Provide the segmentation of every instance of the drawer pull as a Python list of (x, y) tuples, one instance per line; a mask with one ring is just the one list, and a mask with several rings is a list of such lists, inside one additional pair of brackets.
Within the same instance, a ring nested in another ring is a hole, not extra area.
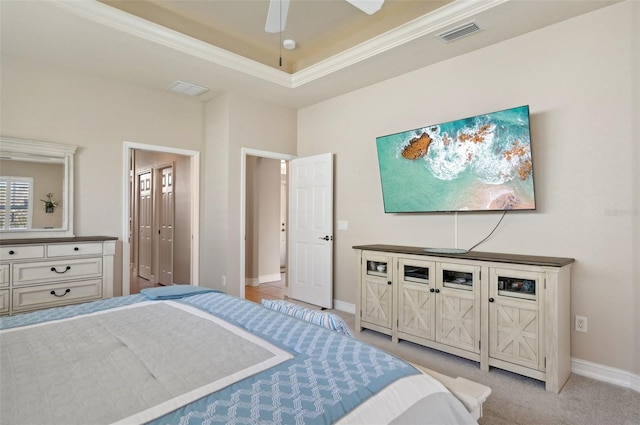
[(57, 267), (51, 267), (51, 271), (55, 272), (59, 274), (65, 273), (67, 271), (71, 269), (71, 266), (66, 266), (65, 270), (61, 271), (59, 271), (55, 268)]
[(11, 250), (9, 251), (9, 255), (14, 255), (15, 253), (15, 251)]
[(72, 292), (71, 291), (71, 289), (67, 288), (63, 294), (61, 295), (56, 294), (55, 290), (53, 290), (49, 293), (57, 297), (62, 297), (68, 293)]
[(74, 247), (74, 251), (79, 251), (79, 247)]

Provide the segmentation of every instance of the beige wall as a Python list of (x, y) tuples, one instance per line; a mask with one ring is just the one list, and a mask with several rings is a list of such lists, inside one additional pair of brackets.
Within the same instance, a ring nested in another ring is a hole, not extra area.
[[(2, 136), (54, 142), (79, 146), (76, 154), (74, 183), (75, 187), (75, 234), (84, 236), (97, 235), (117, 236), (122, 240), (123, 226), (123, 141), (182, 148), (201, 151), (204, 137), (203, 117), (204, 109), (201, 102), (193, 98), (133, 86), (105, 79), (90, 77), (68, 70), (25, 61), (8, 55), (2, 55), (0, 114)], [(121, 286), (121, 243), (119, 243), (116, 261), (115, 293), (119, 295)]]
[[(227, 93), (206, 103), (205, 123), (206, 131), (204, 170), (204, 187), (202, 197), (204, 208), (203, 231), (201, 235), (201, 285), (222, 289), (233, 295), (239, 295), (241, 289), (240, 276), (240, 223), (241, 163), (242, 147), (285, 154), (295, 154), (296, 146), (296, 111), (233, 93)], [(226, 288), (221, 287), (222, 276), (226, 276), (228, 284)]]
[[(205, 108), (205, 138), (206, 149), (202, 158), (201, 177), (202, 181), (201, 196), (200, 271), (200, 285), (228, 291), (234, 287), (233, 283), (229, 278), (227, 287), (222, 287), (222, 277), (228, 274), (228, 258), (230, 254), (229, 245), (228, 225), (230, 213), (229, 190), (229, 95), (225, 94), (206, 103)], [(238, 289), (233, 293), (238, 294), (240, 287), (238, 283)]]
[[(335, 219), (349, 221), (349, 230), (335, 232), (335, 299), (356, 303), (357, 267), (352, 245), (377, 243), (437, 247), (454, 246), (454, 214), (384, 214), (375, 144), (375, 137), (524, 104), (530, 104), (537, 212), (508, 213), (496, 234), (476, 250), (569, 257), (577, 259), (572, 271), (572, 313), (588, 317), (588, 334), (572, 332), (572, 356), (640, 374), (640, 300), (639, 245), (639, 127), (639, 2), (618, 5), (550, 27), (300, 110), (298, 122), (298, 156), (304, 156), (329, 151), (336, 153)], [(459, 214), (459, 246), (468, 248), (488, 234), (501, 216), (494, 213)]]

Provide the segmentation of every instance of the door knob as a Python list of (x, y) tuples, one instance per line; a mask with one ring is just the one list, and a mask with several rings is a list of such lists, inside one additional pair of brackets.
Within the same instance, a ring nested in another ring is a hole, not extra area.
[(334, 237), (327, 235), (323, 237), (319, 237), (319, 239), (327, 241), (332, 240), (334, 239), (332, 238)]

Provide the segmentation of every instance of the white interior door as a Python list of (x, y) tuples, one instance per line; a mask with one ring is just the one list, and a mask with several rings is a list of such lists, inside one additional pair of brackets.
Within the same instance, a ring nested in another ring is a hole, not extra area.
[(290, 237), (289, 252), (289, 270), (290, 297), (305, 302), (327, 308), (332, 308), (333, 292), (332, 276), (333, 236), (333, 168), (332, 153), (297, 159), (290, 161), (289, 233)]
[(173, 179), (173, 167), (169, 166), (158, 170), (161, 177), (159, 222), (160, 226), (159, 233), (159, 276), (158, 283), (169, 285), (173, 284), (173, 279), (174, 219), (174, 202)]
[(152, 238), (152, 214), (153, 210), (152, 199), (152, 178), (150, 170), (138, 174), (138, 262), (138, 275), (143, 278), (149, 280), (151, 279)]

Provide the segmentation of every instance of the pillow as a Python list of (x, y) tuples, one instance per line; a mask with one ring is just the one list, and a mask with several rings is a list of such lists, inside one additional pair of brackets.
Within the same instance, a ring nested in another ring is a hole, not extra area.
[(149, 299), (154, 300), (179, 299), (188, 296), (210, 292), (221, 292), (214, 289), (194, 286), (190, 285), (172, 285), (170, 286), (147, 288), (141, 290), (140, 293)]
[(299, 305), (280, 300), (269, 300), (263, 299), (261, 303), (266, 308), (283, 313), (338, 332), (348, 336), (353, 336), (343, 319), (332, 313), (309, 309)]

